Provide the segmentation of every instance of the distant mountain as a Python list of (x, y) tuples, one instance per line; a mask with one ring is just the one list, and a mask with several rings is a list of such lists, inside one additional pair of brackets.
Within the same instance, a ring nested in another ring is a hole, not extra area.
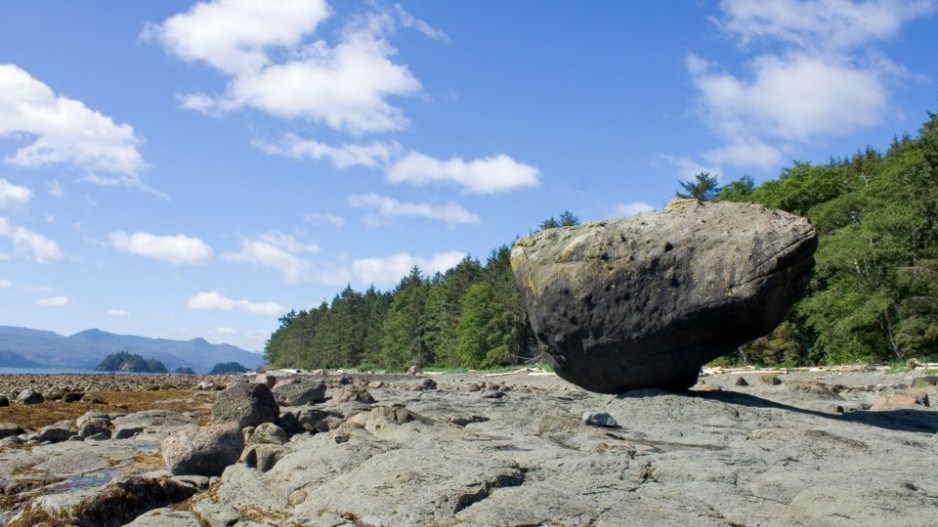
[(41, 365), (28, 359), (17, 353), (0, 349), (0, 366), (14, 368), (39, 368), (43, 365)]
[[(118, 335), (95, 329), (86, 330), (68, 337), (62, 336), (53, 332), (16, 327), (0, 326), (0, 367), (43, 367), (53, 369), (82, 369), (93, 370), (108, 355), (124, 351), (160, 361), (171, 371), (179, 368), (188, 367), (199, 373), (208, 373), (216, 363), (237, 362), (253, 369), (263, 365), (264, 361), (262, 356), (228, 344), (211, 344), (200, 338), (185, 341)], [(25, 360), (32, 364), (21, 365), (16, 361)]]

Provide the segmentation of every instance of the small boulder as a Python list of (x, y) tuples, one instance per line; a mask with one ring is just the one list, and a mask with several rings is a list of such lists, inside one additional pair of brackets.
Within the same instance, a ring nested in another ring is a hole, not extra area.
[(734, 383), (735, 386), (744, 387), (749, 386), (749, 382), (744, 378), (745, 377), (739, 376)]
[(81, 401), (85, 394), (81, 392), (65, 392), (62, 397), (62, 401), (66, 403), (75, 403)]
[(583, 412), (581, 419), (582, 424), (590, 426), (610, 428), (618, 428), (619, 426), (616, 420), (609, 414), (605, 412)]
[(277, 402), (283, 406), (299, 406), (324, 402), (327, 387), (325, 383), (321, 381), (305, 378), (301, 378), (289, 383), (280, 383), (274, 386), (272, 390)]
[(256, 427), (247, 443), (250, 444), (272, 444), (283, 445), (287, 440), (287, 434), (285, 430), (273, 423), (262, 423)]
[(256, 444), (248, 447), (243, 454), (241, 460), (245, 462), (247, 467), (254, 468), (263, 473), (268, 471), (274, 467), (279, 460), (283, 457), (285, 450), (283, 446), (268, 444)]
[(233, 422), (224, 424), (182, 430), (172, 434), (161, 442), (161, 450), (168, 469), (173, 475), (184, 475), (219, 476), (223, 473), (226, 467), (238, 461), (244, 447), (244, 441), (240, 426)]
[(279, 408), (269, 388), (265, 384), (243, 383), (235, 383), (219, 393), (212, 409), (212, 423), (216, 424), (230, 422), (238, 423), (239, 428), (247, 426), (256, 426), (265, 422), (273, 422), (279, 415)]
[(8, 397), (4, 395), (0, 395), (0, 407), (8, 407), (10, 406), (10, 402)]
[(19, 426), (17, 424), (11, 423), (0, 422), (0, 439), (16, 436), (24, 433), (24, 430)]
[(871, 411), (887, 411), (896, 409), (909, 408), (917, 406), (930, 406), (928, 395), (924, 391), (915, 389), (909, 389), (898, 392), (891, 396), (885, 396), (876, 401), (870, 408)]
[(341, 388), (333, 397), (333, 401), (338, 402), (358, 402), (366, 404), (374, 404), (376, 401), (364, 386), (358, 385), (350, 385)]
[(32, 389), (25, 389), (17, 395), (16, 402), (23, 405), (30, 405), (43, 403), (45, 399), (42, 394)]
[(42, 442), (56, 443), (66, 441), (77, 433), (71, 427), (70, 421), (60, 421), (60, 422), (40, 428), (38, 432), (30, 437), (30, 440), (34, 440)]
[(83, 439), (92, 436), (103, 433), (107, 433), (110, 438), (110, 417), (107, 413), (92, 411), (85, 414), (76, 420), (76, 424), (78, 428), (78, 436)]

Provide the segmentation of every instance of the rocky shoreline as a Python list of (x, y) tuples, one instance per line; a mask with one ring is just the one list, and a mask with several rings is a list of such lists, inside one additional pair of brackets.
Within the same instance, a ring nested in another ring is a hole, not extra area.
[[(0, 375), (0, 389), (11, 405), (0, 409), (0, 525), (14, 527), (42, 525), (199, 527), (206, 526), (537, 526), (698, 525), (710, 526), (837, 525), (934, 525), (938, 514), (938, 412), (929, 405), (937, 397), (934, 371), (916, 370), (896, 374), (863, 367), (815, 371), (708, 371), (690, 392), (674, 394), (650, 388), (616, 396), (590, 393), (542, 371), (522, 370), (511, 374), (417, 375), (302, 374), (279, 372), (255, 376)], [(22, 404), (26, 390), (41, 394), (45, 403)]]

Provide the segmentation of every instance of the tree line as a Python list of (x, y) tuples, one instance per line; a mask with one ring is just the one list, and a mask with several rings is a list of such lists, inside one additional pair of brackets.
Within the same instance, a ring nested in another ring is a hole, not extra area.
[[(488, 368), (520, 363), (534, 359), (538, 351), (535, 339), (526, 319), (510, 265), (510, 245), (504, 245), (492, 251), (484, 264), (468, 255), (448, 271), (427, 276), (416, 265), (391, 291), (383, 292), (372, 287), (361, 293), (348, 286), (331, 300), (309, 310), (291, 311), (279, 319), (281, 325), (271, 336), (265, 347), (265, 358), (271, 366), (309, 369), (351, 367), (366, 369), (404, 370), (411, 367)], [(567, 210), (557, 218), (551, 217), (541, 223), (539, 229), (578, 225), (580, 220)]]
[[(896, 137), (885, 153), (869, 148), (822, 165), (796, 162), (781, 171), (779, 178), (758, 185), (747, 175), (721, 186), (709, 173), (697, 174), (692, 181), (682, 182), (678, 196), (703, 200), (750, 202), (808, 217), (820, 236), (816, 264), (806, 297), (795, 305), (787, 318), (771, 334), (746, 344), (722, 362), (786, 366), (862, 362), (880, 362), (913, 357), (938, 358), (938, 116), (930, 114), (917, 136)], [(522, 309), (509, 262), (510, 245), (494, 250), (484, 264), (469, 255), (447, 272), (427, 276), (416, 266), (390, 291), (344, 289), (329, 303), (285, 315), (265, 346), (265, 358), (274, 367), (324, 368), (347, 367), (396, 370), (430, 366), (478, 368), (514, 364), (535, 358), (539, 351)], [(538, 225), (539, 229), (579, 224), (579, 219), (567, 211)]]
[(799, 365), (884, 362), (911, 358), (938, 359), (938, 115), (930, 114), (916, 137), (895, 137), (885, 154), (868, 147), (845, 159), (831, 159), (828, 164), (817, 166), (801, 162), (783, 170), (779, 178), (756, 185), (748, 175), (719, 188), (715, 179), (705, 172), (683, 186), (685, 193), (704, 199), (751, 202), (807, 217), (820, 236), (815, 269), (805, 298), (796, 304), (785, 321), (769, 335), (742, 346), (731, 361), (770, 365)]

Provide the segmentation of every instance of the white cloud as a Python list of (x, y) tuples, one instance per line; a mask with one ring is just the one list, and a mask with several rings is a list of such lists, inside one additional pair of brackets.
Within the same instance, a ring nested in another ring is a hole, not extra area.
[(38, 263), (50, 263), (64, 260), (66, 257), (56, 242), (40, 234), (25, 228), (12, 225), (6, 218), (0, 217), (0, 237), (6, 237), (11, 239), (14, 249), (14, 254), (24, 254), (28, 258)]
[(253, 141), (253, 145), (266, 153), (284, 156), (296, 159), (327, 160), (338, 169), (346, 169), (356, 166), (361, 166), (369, 168), (381, 168), (387, 166), (391, 158), (396, 155), (400, 148), (395, 142), (373, 142), (369, 144), (346, 144), (336, 147), (332, 146), (310, 139), (303, 139), (291, 133), (286, 133), (276, 142)]
[(646, 202), (640, 201), (633, 202), (616, 205), (613, 209), (611, 216), (612, 218), (627, 217), (655, 210), (654, 206)]
[(32, 196), (32, 191), (28, 188), (9, 183), (6, 179), (0, 178), (0, 208), (5, 208), (13, 206), (19, 206), (27, 204), (30, 200)]
[(659, 153), (658, 157), (664, 160), (674, 168), (675, 172), (674, 174), (677, 179), (686, 180), (693, 180), (695, 175), (702, 172), (706, 172), (719, 179), (721, 175), (721, 170), (715, 166), (708, 167), (703, 165), (688, 157), (682, 156), (672, 156)]
[(10, 288), (13, 286), (13, 282), (9, 280), (5, 279), (0, 279), (0, 288)]
[(408, 124), (402, 110), (387, 101), (391, 96), (412, 96), (421, 92), (421, 85), (406, 66), (391, 61), (396, 52), (386, 38), (403, 22), (394, 14), (374, 12), (356, 19), (345, 27), (337, 44), (331, 45), (324, 40), (309, 41), (309, 37), (330, 13), (325, 1), (249, 2), (238, 0), (218, 0), (198, 4), (187, 12), (174, 16), (159, 25), (150, 25), (143, 34), (144, 38), (158, 40), (169, 52), (186, 61), (201, 61), (224, 73), (229, 79), (224, 93), (216, 96), (202, 93), (188, 94), (181, 98), (183, 107), (216, 114), (250, 106), (280, 118), (300, 118), (323, 123), (332, 128), (357, 134), (401, 129)]
[(111, 309), (107, 311), (107, 316), (118, 317), (129, 317), (130, 313), (123, 309)]
[(181, 234), (170, 236), (160, 236), (145, 232), (139, 232), (131, 234), (121, 231), (109, 233), (108, 237), (113, 247), (123, 252), (143, 256), (177, 265), (187, 264), (192, 265), (206, 264), (211, 260), (213, 252), (211, 247), (200, 239), (186, 236)]
[(479, 222), (479, 217), (464, 208), (454, 201), (450, 201), (443, 205), (437, 206), (427, 203), (402, 202), (373, 193), (367, 194), (347, 196), (347, 203), (352, 207), (373, 209), (375, 212), (366, 216), (365, 220), (367, 224), (374, 225), (380, 224), (395, 216), (401, 216), (422, 217), (442, 221), (449, 224), (463, 223), (470, 224), (475, 224)]
[(130, 125), (116, 123), (109, 117), (87, 107), (80, 101), (56, 95), (49, 87), (16, 65), (0, 65), (0, 137), (29, 137), (33, 141), (6, 158), (6, 162), (22, 167), (31, 168), (55, 164), (68, 164), (84, 169), (118, 174), (141, 185), (139, 174), (144, 167), (144, 162), (137, 148), (142, 142)]
[(413, 28), (420, 32), (429, 38), (439, 41), (445, 44), (450, 44), (450, 39), (448, 35), (440, 29), (432, 27), (424, 21), (416, 18), (410, 13), (403, 9), (402, 5), (396, 4), (395, 9), (397, 15), (400, 22), (403, 27)]
[(468, 162), (457, 156), (445, 161), (436, 159), (417, 152), (410, 152), (389, 168), (387, 175), (388, 180), (393, 183), (407, 183), (415, 185), (423, 185), (440, 182), (449, 182), (458, 184), (470, 193), (487, 194), (508, 191), (523, 187), (539, 186), (539, 170), (532, 166), (517, 162), (505, 154), (473, 160)]
[(234, 300), (223, 295), (215, 290), (211, 292), (201, 292), (193, 296), (187, 300), (186, 307), (190, 309), (199, 309), (229, 311), (236, 311), (267, 316), (278, 316), (288, 311), (285, 307), (274, 302), (253, 302), (246, 300)]
[(718, 165), (746, 166), (767, 169), (777, 166), (782, 162), (782, 152), (777, 148), (762, 141), (747, 141), (741, 140), (726, 144), (719, 148), (704, 152), (703, 157), (710, 163)]
[(62, 197), (64, 194), (64, 190), (61, 184), (56, 179), (51, 181), (47, 181), (46, 184), (48, 188), (49, 194), (55, 197)]
[(36, 305), (51, 307), (64, 307), (69, 305), (69, 299), (64, 296), (55, 296), (53, 297), (42, 298), (36, 301)]
[(352, 264), (352, 272), (354, 276), (364, 283), (379, 285), (395, 284), (415, 266), (419, 267), (423, 273), (432, 275), (437, 272), (444, 272), (457, 264), (465, 257), (465, 253), (456, 251), (434, 254), (430, 259), (414, 257), (407, 253), (400, 253), (381, 258), (371, 258), (354, 260)]
[(779, 165), (785, 153), (826, 137), (849, 134), (876, 126), (888, 115), (890, 107), (890, 81), (908, 74), (902, 66), (891, 61), (872, 47), (876, 42), (894, 37), (905, 22), (934, 11), (935, 1), (907, 0), (871, 0), (866, 2), (781, 0), (754, 2), (743, 0), (723, 0), (720, 4), (722, 13), (713, 20), (724, 32), (738, 40), (741, 50), (746, 51), (753, 42), (764, 44), (768, 52), (749, 58), (743, 74), (731, 73), (694, 54), (687, 55), (686, 68), (699, 93), (697, 108), (704, 121), (725, 144), (703, 154), (709, 163), (768, 168)]
[(881, 120), (888, 106), (888, 94), (885, 84), (878, 71), (864, 69), (830, 58), (800, 54), (782, 56), (763, 55), (750, 62), (751, 79), (741, 79), (725, 72), (705, 70), (693, 75), (693, 82), (700, 92), (701, 111), (710, 126), (730, 143), (745, 144), (755, 138), (806, 143), (818, 136), (844, 134), (873, 126)]
[(826, 1), (776, 0), (757, 2), (746, 0), (723, 0), (720, 4), (725, 16), (716, 22), (725, 31), (739, 38), (744, 47), (754, 40), (780, 41), (791, 46), (832, 51), (854, 48), (876, 40), (884, 40), (895, 36), (904, 22), (929, 13), (935, 8), (932, 0), (876, 0), (861, 2), (851, 2), (843, 0)]
[(319, 225), (327, 223), (332, 225), (337, 228), (341, 228), (345, 225), (345, 221), (343, 217), (332, 213), (311, 213), (304, 216), (304, 221), (314, 225)]
[(319, 248), (315, 243), (298, 241), (294, 236), (285, 234), (278, 231), (272, 231), (261, 235), (254, 239), (241, 239), (241, 251), (225, 253), (224, 258), (229, 261), (245, 262), (272, 268), (282, 273), (285, 283), (295, 283), (302, 279), (305, 275), (309, 266), (309, 262), (300, 257), (301, 254), (313, 254), (318, 252)]

